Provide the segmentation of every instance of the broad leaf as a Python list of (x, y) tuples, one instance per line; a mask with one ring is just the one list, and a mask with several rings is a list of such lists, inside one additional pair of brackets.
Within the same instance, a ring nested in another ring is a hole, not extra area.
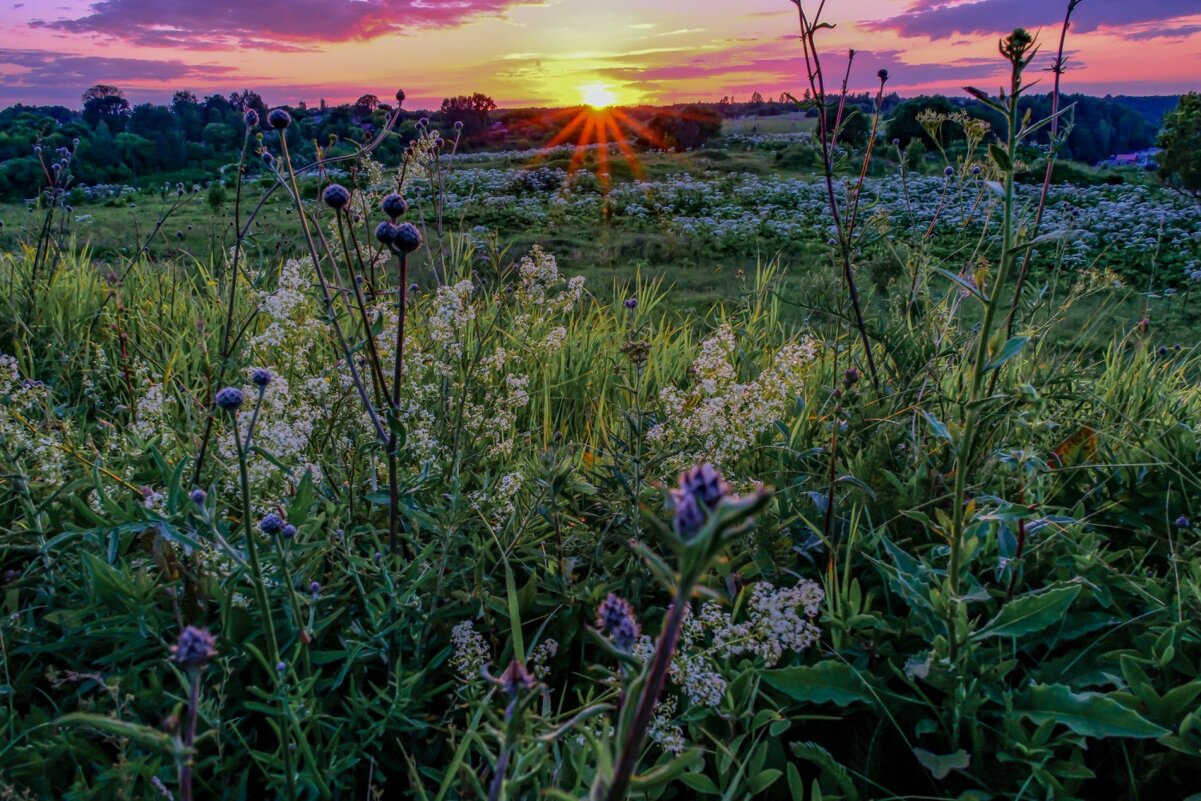
[(1081, 735), (1092, 737), (1156, 738), (1170, 733), (1168, 729), (1155, 724), (1103, 694), (1091, 692), (1076, 693), (1063, 684), (1033, 685), (1029, 691), (1023, 708), (1016, 710), (1018, 714), (1038, 724), (1050, 721), (1063, 725)]

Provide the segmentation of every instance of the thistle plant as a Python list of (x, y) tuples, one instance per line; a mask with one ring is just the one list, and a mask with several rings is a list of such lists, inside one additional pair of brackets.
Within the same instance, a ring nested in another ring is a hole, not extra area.
[[(670, 532), (663, 531), (669, 546), (676, 556), (677, 566), (675, 571), (644, 545), (634, 544), (660, 581), (671, 590), (672, 600), (651, 656), (624, 689), (614, 742), (619, 745), (610, 771), (608, 758), (601, 761), (590, 798), (620, 801), (626, 797), (671, 666), (690, 600), (697, 586), (723, 549), (729, 535), (741, 529), (751, 516), (766, 505), (772, 493), (763, 487), (744, 497), (733, 496), (723, 477), (712, 465), (702, 464), (680, 475), (678, 485), (668, 493), (673, 515)], [(615, 598), (607, 600), (598, 611), (598, 629), (612, 641), (622, 658), (629, 662), (629, 650), (639, 633), (629, 605)]]

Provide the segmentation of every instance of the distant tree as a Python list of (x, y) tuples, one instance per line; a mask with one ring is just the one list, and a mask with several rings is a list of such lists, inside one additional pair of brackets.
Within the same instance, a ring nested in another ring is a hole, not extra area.
[(353, 107), (353, 112), (356, 119), (369, 117), (380, 107), (380, 101), (377, 95), (371, 94), (365, 94), (357, 99)]
[(698, 148), (720, 133), (722, 125), (722, 116), (714, 109), (698, 106), (689, 106), (678, 112), (672, 111), (661, 112), (652, 117), (647, 125), (651, 133), (649, 142), (652, 146), (684, 150)]
[(182, 110), (198, 106), (199, 102), (197, 97), (192, 91), (180, 90), (174, 93), (172, 98), (171, 107), (173, 113), (180, 114)]
[(1163, 150), (1158, 159), (1160, 176), (1166, 183), (1201, 198), (1201, 94), (1193, 92), (1182, 97), (1174, 110), (1165, 115), (1164, 124), (1159, 136), (1159, 145)]
[(231, 93), (229, 97), (229, 103), (232, 108), (238, 112), (242, 112), (248, 109), (253, 109), (258, 113), (261, 119), (265, 120), (268, 109), (260, 95), (252, 90), (242, 90), (244, 91)]
[[(899, 140), (901, 147), (908, 147), (911, 141), (917, 140), (930, 151), (936, 149), (936, 145), (930, 138), (917, 118), (926, 110), (947, 114), (955, 112), (960, 108), (945, 96), (920, 96), (905, 101), (896, 106), (885, 125), (885, 137), (889, 140)], [(955, 126), (947, 125), (942, 130), (944, 135), (951, 138), (957, 137), (962, 138), (962, 132)]]
[(82, 94), (83, 108), (83, 115), (89, 126), (94, 127), (103, 120), (113, 127), (123, 128), (123, 118), (130, 113), (130, 104), (125, 98), (122, 91), (115, 86), (98, 84), (91, 87)]
[(489, 126), (491, 112), (497, 108), (496, 104), (491, 97), (477, 92), (470, 96), (464, 95), (443, 99), (440, 110), (444, 124), (452, 124), (459, 121), (463, 124), (464, 134), (469, 136), (485, 129)]
[(764, 97), (758, 90), (752, 93), (750, 100), (750, 103), (755, 104), (762, 104), (764, 101)]

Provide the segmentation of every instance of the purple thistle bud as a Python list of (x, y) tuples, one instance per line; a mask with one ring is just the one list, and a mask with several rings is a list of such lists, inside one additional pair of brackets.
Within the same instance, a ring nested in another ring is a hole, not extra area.
[(403, 103), (406, 97), (405, 93), (402, 89), (398, 89), (395, 94), (395, 98), (398, 103)]
[(218, 408), (230, 413), (236, 412), (240, 408), (243, 403), (244, 398), (241, 390), (235, 387), (225, 387), (217, 392), (215, 396), (215, 402)]
[(894, 138), (890, 141), (893, 147), (898, 147), (900, 146), (900, 142), (899, 138)]
[(271, 372), (264, 368), (255, 368), (252, 372), (250, 381), (260, 388), (265, 388), (272, 382), (273, 376)]
[(189, 669), (199, 669), (204, 667), (210, 659), (216, 655), (215, 642), (215, 637), (205, 629), (189, 625), (181, 633), (176, 644), (170, 648), (173, 660), (182, 667)]
[(955, 171), (954, 167), (948, 165), (944, 170), (944, 174), (946, 177), (950, 177), (954, 175)]
[(201, 488), (196, 488), (189, 493), (189, 497), (192, 502), (198, 506), (203, 506), (207, 499), (207, 494), (205, 490)]
[(341, 185), (336, 183), (328, 185), (323, 192), (322, 197), (323, 201), (330, 207), (336, 211), (345, 208), (349, 203), (351, 199), (351, 195), (350, 191)]
[(283, 529), (285, 525), (284, 521), (277, 513), (269, 513), (260, 520), (258, 526), (261, 532), (268, 535), (274, 535), (280, 533)]
[(392, 193), (384, 197), (381, 203), (382, 211), (390, 217), (394, 221), (398, 218), (406, 213), (408, 209), (408, 203), (399, 193)]
[(272, 154), (268, 151), (263, 151), (261, 155), (261, 159), (265, 164), (270, 165), (273, 163), (274, 158)]
[(415, 283), (411, 283), (408, 288), (409, 293), (414, 293), (418, 292), (420, 288), (419, 284)]
[(249, 108), (245, 110), (243, 117), (245, 124), (247, 128), (253, 128), (258, 125), (259, 120), (259, 116), (256, 110), (252, 108)]
[(281, 534), (285, 539), (291, 539), (297, 534), (297, 527), (291, 524), (287, 524), (282, 527)]
[(461, 131), (464, 126), (463, 122), (460, 120), (456, 120), (453, 126), (456, 131)]
[(278, 108), (271, 110), (268, 114), (268, 122), (271, 127), (277, 130), (281, 130), (285, 129), (291, 124), (292, 120), (291, 116), (288, 111), (282, 108)]
[(444, 140), (440, 137), (436, 137), (434, 141), (434, 146), (436, 149), (440, 149), (445, 145)]
[(276, 666), (276, 671), (281, 674), (285, 672), (287, 667), (285, 662), (281, 660), (277, 662)]
[(707, 516), (715, 510), (720, 503), (729, 493), (730, 489), (718, 470), (711, 464), (705, 463), (692, 468), (679, 476), (679, 486), (671, 492), (673, 507), (673, 526), (678, 534), (685, 537), (694, 533), (703, 525)]
[(980, 165), (973, 165), (971, 172), (972, 172), (972, 175), (976, 176), (980, 175), (981, 171), (982, 171)]
[(505, 693), (511, 697), (515, 697), (524, 690), (529, 690), (534, 688), (536, 681), (533, 675), (529, 673), (524, 664), (515, 658), (497, 681)]
[(637, 297), (631, 296), (624, 301), (625, 308), (632, 310), (637, 308), (638, 304)]
[(321, 588), (320, 582), (314, 581), (309, 586), (310, 593), (315, 597), (319, 595)]
[(376, 239), (382, 244), (389, 245), (396, 240), (398, 226), (391, 222), (387, 221), (383, 221), (376, 226), (375, 233)]
[(1175, 520), (1175, 527), (1182, 529), (1187, 529), (1191, 527), (1191, 522), (1190, 518), (1185, 515), (1182, 515)]
[(595, 628), (612, 640), (615, 646), (624, 651), (630, 651), (640, 635), (640, 628), (631, 605), (625, 600), (610, 592), (598, 607)]
[(392, 244), (395, 250), (406, 255), (414, 252), (420, 248), (422, 244), (422, 235), (418, 228), (412, 224), (407, 222), (395, 227), (395, 234)]
[(883, 69), (878, 70), (877, 75), (881, 82), (886, 82), (890, 78), (888, 69)]

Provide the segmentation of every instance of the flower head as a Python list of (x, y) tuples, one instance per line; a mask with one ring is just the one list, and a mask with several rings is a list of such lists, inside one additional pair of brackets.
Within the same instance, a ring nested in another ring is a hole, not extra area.
[(498, 682), (505, 693), (512, 697), (516, 697), (521, 691), (533, 689), (536, 683), (535, 677), (528, 671), (524, 664), (516, 659), (513, 659), (508, 667), (501, 675)]
[(1187, 529), (1191, 527), (1191, 521), (1189, 517), (1183, 514), (1175, 520), (1175, 524), (1177, 528), (1183, 529)]
[(272, 382), (273, 376), (271, 372), (264, 368), (255, 368), (251, 375), (251, 381), (260, 388), (264, 388)]
[(322, 199), (328, 206), (337, 211), (346, 207), (349, 203), (351, 199), (351, 195), (350, 191), (341, 185), (334, 183), (326, 187), (322, 194)]
[(637, 308), (638, 304), (638, 300), (635, 296), (631, 296), (624, 301), (625, 308), (632, 310)]
[(633, 608), (629, 602), (610, 592), (598, 607), (595, 627), (605, 636), (609, 637), (618, 649), (629, 652), (641, 633)]
[(277, 514), (273, 512), (264, 516), (259, 522), (259, 528), (264, 534), (271, 535), (279, 534), (285, 528), (285, 521)]
[(398, 225), (388, 221), (383, 221), (378, 224), (375, 230), (376, 239), (382, 244), (386, 245), (390, 245), (396, 240)]
[(291, 524), (285, 524), (279, 533), (286, 539), (291, 539), (297, 534), (297, 527)]
[(217, 392), (215, 396), (215, 402), (218, 408), (230, 413), (236, 412), (241, 406), (244, 399), (242, 391), (235, 387), (225, 387)]
[(397, 193), (391, 193), (384, 197), (381, 203), (381, 209), (386, 214), (394, 221), (398, 218), (406, 213), (408, 209), (408, 204), (404, 197)]
[(211, 658), (216, 655), (215, 642), (215, 637), (205, 629), (189, 625), (181, 633), (177, 642), (170, 650), (174, 661), (182, 667), (190, 669), (195, 668), (203, 668)]
[(282, 108), (277, 108), (272, 110), (268, 114), (268, 122), (271, 127), (277, 130), (281, 130), (285, 129), (291, 124), (292, 118), (288, 111)]
[(406, 255), (414, 252), (420, 248), (422, 244), (422, 236), (420, 230), (412, 224), (406, 222), (395, 227), (395, 237), (392, 242), (392, 245), (395, 250)]
[(694, 467), (680, 474), (678, 488), (671, 491), (674, 509), (673, 524), (678, 534), (687, 535), (695, 533), (703, 524), (706, 517), (714, 511), (722, 500), (729, 494), (730, 488), (720, 473), (713, 465), (706, 463)]
[(198, 506), (203, 506), (207, 499), (207, 494), (205, 490), (201, 488), (196, 488), (190, 492), (189, 497), (192, 502)]
[(251, 128), (255, 127), (259, 121), (259, 116), (256, 110), (252, 108), (249, 108), (245, 110), (243, 117), (246, 127)]

